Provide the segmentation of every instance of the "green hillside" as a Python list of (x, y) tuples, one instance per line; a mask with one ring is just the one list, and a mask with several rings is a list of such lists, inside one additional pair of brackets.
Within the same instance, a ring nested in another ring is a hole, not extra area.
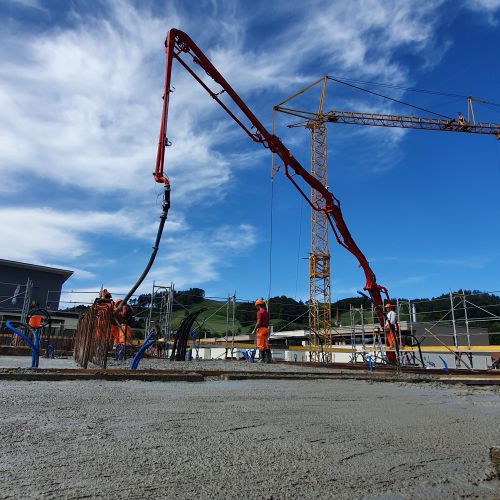
[[(207, 333), (207, 337), (220, 337), (225, 335), (227, 325), (228, 331), (232, 333), (232, 305), (229, 303), (229, 319), (227, 323), (227, 307), (226, 302), (205, 299), (199, 303), (191, 305), (173, 312), (172, 328), (176, 329), (187, 315), (203, 307), (209, 308), (198, 316), (198, 324), (195, 323), (196, 326), (202, 325), (202, 332)], [(239, 321), (235, 319), (235, 333), (242, 331), (242, 327)]]

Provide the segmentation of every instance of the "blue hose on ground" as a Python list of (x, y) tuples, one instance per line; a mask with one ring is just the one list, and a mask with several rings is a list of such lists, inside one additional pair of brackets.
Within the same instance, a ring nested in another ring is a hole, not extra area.
[(157, 334), (156, 330), (152, 330), (148, 335), (143, 344), (133, 358), (130, 368), (132, 370), (136, 370), (146, 350), (152, 345)]
[(444, 366), (443, 371), (447, 373), (449, 371), (448, 366), (446, 362), (442, 356), (439, 356), (439, 357), (442, 362)]
[(22, 331), (18, 329), (13, 325), (11, 321), (7, 321), (6, 324), (7, 328), (17, 335), (21, 337), (26, 344), (31, 348), (31, 368), (38, 368), (39, 361), (40, 336), (37, 330), (32, 328), (25, 324), (20, 322), (15, 322), (15, 323), (25, 327), (28, 331), (32, 333), (33, 337), (33, 341)]

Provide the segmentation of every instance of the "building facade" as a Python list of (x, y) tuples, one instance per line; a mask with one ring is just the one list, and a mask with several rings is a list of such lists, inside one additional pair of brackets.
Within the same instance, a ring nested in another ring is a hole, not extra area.
[(36, 301), (41, 307), (52, 310), (58, 310), (62, 286), (73, 273), (73, 271), (51, 267), (0, 259), (0, 310), (23, 310), (23, 305), (27, 302)]

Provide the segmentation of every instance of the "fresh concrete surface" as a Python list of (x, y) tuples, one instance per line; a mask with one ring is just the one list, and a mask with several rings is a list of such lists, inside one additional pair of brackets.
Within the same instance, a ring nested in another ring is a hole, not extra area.
[[(46, 358), (42, 355), (39, 359), (39, 368), (43, 369), (52, 368), (78, 368), (78, 365), (72, 357), (56, 358)], [(29, 368), (31, 365), (31, 356), (9, 356), (5, 355), (0, 357), (0, 368)]]
[(499, 445), (500, 395), (498, 388), (485, 389), (339, 380), (293, 381), (260, 380), (256, 381), (205, 382), (197, 384), (181, 383), (81, 381), (43, 382), (1, 382), (0, 401), (0, 498), (173, 498), (177, 500), (199, 498), (249, 499), (340, 498), (500, 498), (500, 491), (497, 480), (485, 480), (489, 472), (489, 446)]

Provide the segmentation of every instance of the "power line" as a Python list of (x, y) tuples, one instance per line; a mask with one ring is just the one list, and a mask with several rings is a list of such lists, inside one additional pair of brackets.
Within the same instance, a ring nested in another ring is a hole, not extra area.
[[(457, 100), (462, 99), (467, 99), (471, 96), (461, 94), (424, 89), (411, 87), (407, 87), (400, 85), (378, 82), (362, 80), (333, 76), (326, 77), (331, 80), (381, 97), (427, 112), (446, 118), (449, 118), (421, 107), (375, 92), (365, 88), (354, 85), (355, 83), (367, 85), (371, 85), (388, 88), (400, 90), (407, 92), (423, 93), (426, 94), (456, 98)], [(476, 102), (492, 107), (500, 108), (500, 104), (490, 101), (481, 99)]]
[(330, 80), (349, 86), (358, 90), (366, 92), (403, 105), (438, 116), (443, 118), (452, 119), (445, 115), (440, 114), (422, 107), (414, 105), (410, 103), (397, 99), (393, 98), (377, 92), (372, 91), (362, 87), (360, 87), (351, 83), (331, 77), (326, 77)]
[(461, 98), (467, 99), (468, 96), (455, 93), (450, 93), (439, 91), (425, 89), (421, 89), (412, 87), (404, 87), (404, 86), (386, 83), (346, 78), (338, 76), (327, 77), (341, 83), (347, 82), (352, 83), (356, 83), (379, 86), (383, 87), (390, 88), (412, 92), (452, 97)]

